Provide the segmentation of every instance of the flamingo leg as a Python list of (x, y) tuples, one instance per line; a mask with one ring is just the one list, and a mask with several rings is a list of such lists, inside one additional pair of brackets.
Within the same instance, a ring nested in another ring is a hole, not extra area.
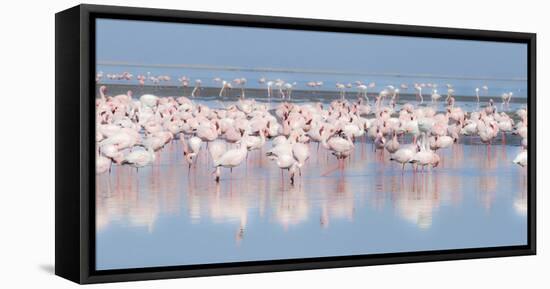
[(326, 176), (338, 169), (339, 169), (340, 165), (339, 167), (339, 161), (338, 164), (329, 168), (326, 172), (321, 174), (321, 176)]

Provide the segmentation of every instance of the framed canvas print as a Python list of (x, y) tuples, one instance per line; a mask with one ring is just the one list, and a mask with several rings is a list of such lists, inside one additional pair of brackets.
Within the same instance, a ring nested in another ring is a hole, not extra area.
[(291, 270), (535, 254), (535, 165), (536, 37), (530, 33), (473, 30), (121, 7), (82, 5), (56, 13), (56, 274), (79, 283), (89, 283)]

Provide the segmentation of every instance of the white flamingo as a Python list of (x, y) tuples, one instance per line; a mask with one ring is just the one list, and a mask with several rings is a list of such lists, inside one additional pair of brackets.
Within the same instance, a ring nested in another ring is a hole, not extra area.
[(231, 83), (224, 80), (222, 82), (222, 86), (220, 91), (219, 93), (219, 97), (221, 97), (225, 95), (224, 93), (226, 90), (230, 90), (232, 87)]
[(336, 83), (336, 87), (340, 92), (341, 100), (344, 100), (345, 98), (345, 91), (346, 87), (345, 84), (339, 83), (340, 82)]
[(222, 167), (231, 169), (230, 170), (231, 175), (233, 168), (238, 166), (246, 159), (248, 150), (245, 144), (241, 143), (237, 149), (233, 149), (226, 151), (217, 158), (213, 159), (213, 163), (215, 168), (216, 168), (215, 172), (216, 182), (220, 182), (221, 169)]
[(413, 159), (416, 153), (416, 150), (411, 147), (404, 147), (406, 148), (402, 148), (398, 149), (390, 158), (390, 161), (394, 161), (401, 164), (402, 166), (402, 171), (403, 173), (406, 164), (413, 161)]
[(528, 160), (528, 155), (527, 150), (523, 150), (514, 158), (513, 163), (514, 163), (522, 167), (523, 167), (527, 166)]
[(422, 90), (422, 86), (418, 84), (415, 84), (415, 88), (417, 92), (417, 95), (420, 99), (420, 104), (424, 103), (423, 102)]
[(121, 164), (126, 164), (136, 168), (136, 172), (139, 168), (144, 167), (151, 164), (155, 161), (155, 154), (153, 149), (149, 146), (146, 150), (134, 150), (124, 157)]
[(196, 79), (198, 80), (195, 80), (195, 86), (193, 90), (192, 89), (191, 97), (195, 97), (197, 92), (200, 90), (202, 82), (200, 79)]

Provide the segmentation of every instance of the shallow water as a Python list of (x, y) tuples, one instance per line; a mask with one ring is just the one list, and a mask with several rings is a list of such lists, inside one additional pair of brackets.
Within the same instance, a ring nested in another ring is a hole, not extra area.
[[(320, 88), (310, 88), (305, 84), (310, 81), (324, 81), (321, 90), (335, 90), (336, 82), (349, 83), (359, 80), (365, 83), (376, 82), (376, 89), (369, 89), (369, 92), (378, 92), (388, 85), (398, 86), (402, 84), (408, 84), (408, 89), (401, 92), (415, 93), (413, 83), (436, 83), (440, 94), (445, 94), (447, 90), (446, 84), (450, 82), (458, 95), (475, 96), (475, 87), (489, 86), (489, 95), (499, 96), (503, 93), (512, 91), (515, 97), (527, 98), (527, 80), (522, 78), (512, 79), (492, 79), (474, 78), (468, 79), (457, 77), (442, 78), (433, 76), (408, 76), (397, 73), (393, 75), (385, 74), (362, 75), (358, 74), (339, 75), (307, 73), (273, 72), (254, 72), (238, 70), (222, 70), (160, 67), (138, 66), (97, 65), (97, 72), (101, 71), (105, 74), (117, 74), (128, 70), (135, 75), (147, 75), (147, 71), (155, 75), (171, 75), (171, 81), (162, 83), (166, 85), (179, 85), (177, 79), (183, 75), (191, 78), (190, 86), (194, 86), (194, 79), (202, 79), (204, 87), (211, 86), (219, 87), (219, 83), (212, 82), (214, 77), (219, 77), (228, 81), (243, 77), (248, 79), (246, 88), (266, 88), (265, 84), (260, 84), (257, 80), (261, 77), (265, 77), (270, 80), (281, 79), (292, 83), (296, 82), (295, 90), (315, 91)], [(138, 85), (136, 78), (130, 81), (122, 80), (110, 80), (104, 77), (100, 83), (109, 85), (124, 84)], [(431, 88), (426, 87), (421, 91), (426, 95), (431, 94)], [(356, 88), (352, 88), (345, 91), (356, 92)], [(482, 90), (481, 97), (485, 96)]]
[[(490, 99), (494, 100), (498, 111), (513, 112), (520, 108), (527, 108), (527, 98), (514, 96), (508, 105), (502, 105), (501, 96), (496, 94), (484, 95), (480, 95), (480, 103), (477, 103), (476, 97), (469, 94), (456, 94), (454, 97), (456, 101), (454, 106), (460, 106), (464, 111), (471, 112), (487, 105)], [(108, 95), (126, 94), (130, 89), (136, 99), (143, 94), (153, 94), (160, 97), (169, 96), (179, 96), (183, 95), (191, 98), (191, 93), (194, 87), (164, 86), (154, 86), (150, 85), (142, 86), (129, 84), (107, 84), (108, 91)], [(223, 97), (218, 96), (220, 88), (212, 86), (210, 87), (202, 87), (197, 93), (197, 97), (191, 99), (196, 102), (209, 105), (211, 107), (221, 107), (221, 103), (228, 103), (237, 101), (240, 97), (242, 92), (241, 89), (234, 88), (225, 92)], [(291, 102), (299, 104), (321, 102), (327, 104), (336, 99), (340, 99), (339, 92), (328, 88), (323, 90), (302, 89), (293, 90), (291, 94)], [(430, 106), (434, 107), (440, 111), (445, 109), (446, 103), (446, 94), (442, 94), (441, 98), (437, 103), (433, 103), (431, 99), (431, 92), (427, 93), (423, 93), (424, 102), (420, 105), (413, 88), (408, 90), (399, 92), (396, 110), (397, 112), (402, 104), (409, 103), (419, 106)], [(274, 90), (271, 97), (267, 97), (267, 90), (264, 88), (245, 88), (245, 94), (246, 98), (252, 98), (259, 102), (272, 105), (272, 107), (282, 102), (289, 101), (288, 99), (281, 99), (279, 91)], [(353, 102), (357, 100), (358, 94), (356, 89), (351, 89), (346, 91), (346, 99)], [(379, 92), (368, 91), (369, 105), (374, 106), (375, 97)], [(97, 84), (96, 89), (98, 92), (100, 86), (105, 84)], [(385, 102), (386, 106), (389, 101), (389, 97)], [(99, 94), (95, 96), (99, 98)]]
[[(249, 152), (248, 162), (230, 172), (224, 169), (219, 185), (213, 180), (211, 164), (204, 147), (195, 167), (189, 169), (183, 159), (181, 143), (177, 140), (169, 144), (159, 153), (155, 165), (138, 170), (125, 166), (114, 166), (112, 172), (97, 176), (96, 213), (96, 269), (112, 269), (278, 259), (482, 247), (527, 244), (527, 171), (511, 162), (521, 147), (514, 145), (516, 141), (491, 146), (479, 145), (475, 139), (466, 138), (460, 143), (438, 152), (442, 160), (440, 167), (424, 172), (414, 173), (409, 165), (403, 173), (400, 165), (388, 161), (389, 153), (373, 152), (371, 143), (357, 142), (354, 153), (343, 171), (331, 170), (336, 164), (335, 159), (322, 148), (317, 152), (316, 144), (311, 145), (312, 154), (293, 186), (289, 182), (287, 171), (281, 178), (281, 170), (260, 151)], [(267, 142), (263, 150), (272, 146)]]

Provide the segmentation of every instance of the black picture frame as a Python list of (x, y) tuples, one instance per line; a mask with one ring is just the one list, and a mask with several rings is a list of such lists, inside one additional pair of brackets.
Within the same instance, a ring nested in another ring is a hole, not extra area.
[[(57, 13), (55, 17), (55, 110), (56, 143), (55, 148), (56, 169), (55, 222), (55, 274), (78, 283), (93, 283), (234, 274), (389, 264), (481, 258), (530, 255), (536, 254), (536, 55), (536, 33), (524, 33), (387, 24), (247, 15), (125, 7), (90, 5), (83, 4)], [(94, 140), (95, 124), (93, 120), (95, 92), (95, 18), (105, 18), (258, 27), (356, 33), (426, 37), (452, 39), (481, 40), (522, 43), (528, 44), (528, 104), (530, 108), (528, 119), (530, 130), (528, 137), (529, 154), (528, 177), (528, 245), (521, 246), (481, 248), (347, 256), (229, 263), (95, 271), (95, 207)]]

